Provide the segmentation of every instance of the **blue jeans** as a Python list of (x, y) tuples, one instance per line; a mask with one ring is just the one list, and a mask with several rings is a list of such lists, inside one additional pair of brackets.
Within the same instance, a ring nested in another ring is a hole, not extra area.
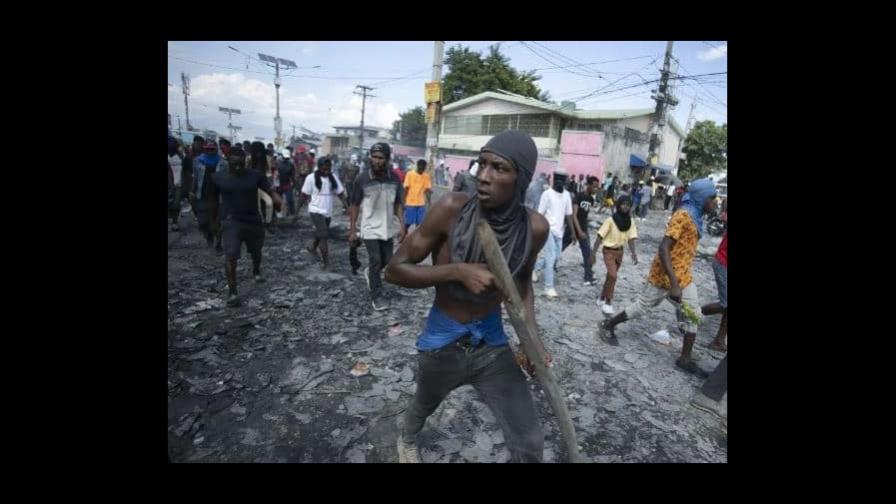
[(720, 304), (723, 308), (727, 308), (727, 267), (722, 265), (717, 258), (713, 258), (711, 263), (717, 286), (718, 295)]
[(296, 213), (294, 195), (292, 188), (289, 189), (282, 192), (287, 204), (287, 215), (293, 215)]
[(562, 247), (562, 237), (555, 237), (550, 231), (543, 250), (544, 253), (538, 260), (535, 266), (535, 271), (539, 271), (544, 270), (544, 284), (546, 289), (554, 288), (554, 267), (559, 258)]

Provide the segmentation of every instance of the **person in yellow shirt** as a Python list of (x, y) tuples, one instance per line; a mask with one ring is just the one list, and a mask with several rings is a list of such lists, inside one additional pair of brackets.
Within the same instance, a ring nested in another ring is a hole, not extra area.
[(607, 271), (603, 287), (598, 301), (598, 305), (604, 314), (612, 315), (614, 311), (611, 303), (613, 296), (618, 273), (623, 259), (623, 245), (628, 244), (633, 263), (637, 265), (638, 261), (634, 243), (638, 236), (635, 223), (630, 214), (631, 208), (631, 200), (629, 196), (623, 194), (616, 203), (616, 210), (612, 217), (604, 221), (597, 233), (590, 259), (592, 266), (596, 261), (596, 253), (601, 244), (603, 244), (603, 258)]
[(664, 299), (668, 299), (675, 305), (679, 331), (683, 334), (682, 352), (675, 365), (682, 370), (706, 378), (709, 374), (700, 368), (692, 358), (691, 353), (702, 318), (697, 290), (693, 277), (692, 268), (703, 229), (703, 214), (715, 212), (717, 203), (715, 186), (710, 179), (705, 178), (691, 182), (680, 208), (674, 212), (667, 226), (657, 255), (654, 259), (646, 282), (637, 300), (611, 319), (601, 321), (597, 334), (603, 342), (616, 346), (620, 345), (613, 330), (615, 326), (627, 320), (640, 317), (649, 309), (658, 306)]
[(430, 205), (431, 191), (432, 183), (429, 174), (424, 173), (427, 164), (425, 160), (419, 159), (417, 163), (416, 171), (408, 172), (403, 183), (406, 195), (405, 208), (405, 229), (408, 233), (411, 225), (418, 226), (422, 223), (425, 215), (425, 211)]

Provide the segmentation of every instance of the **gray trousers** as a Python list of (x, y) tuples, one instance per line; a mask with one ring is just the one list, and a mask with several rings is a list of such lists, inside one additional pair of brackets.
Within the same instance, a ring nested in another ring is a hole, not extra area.
[(513, 462), (542, 462), (544, 437), (525, 378), (507, 345), (496, 347), (482, 345), (476, 348), (465, 347), (458, 343), (453, 343), (434, 351), (420, 352), (418, 358), (417, 387), (415, 397), (411, 400), (406, 414), (403, 435), (409, 441), (423, 428), (426, 418), (433, 413), (445, 397), (457, 387), (468, 384), (475, 388), (494, 415), (503, 432), (506, 444)]
[(724, 395), (727, 391), (727, 353), (707, 379), (701, 389), (703, 394), (716, 401), (721, 401)]

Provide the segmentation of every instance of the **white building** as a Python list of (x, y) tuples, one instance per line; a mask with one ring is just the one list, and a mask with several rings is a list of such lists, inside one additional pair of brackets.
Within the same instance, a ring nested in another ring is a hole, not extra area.
[[(649, 148), (649, 131), (654, 108), (609, 110), (576, 110), (572, 102), (557, 105), (503, 91), (499, 92), (485, 92), (450, 104), (442, 108), (441, 129), (438, 140), (438, 150), (447, 156), (463, 159), (475, 157), (482, 146), (494, 135), (507, 129), (517, 129), (527, 132), (533, 137), (539, 152), (539, 166), (557, 165), (561, 156), (561, 139), (563, 130), (602, 132), (602, 143), (600, 155), (603, 159), (603, 169), (631, 178), (629, 169), (631, 154), (646, 160)], [(678, 154), (685, 136), (680, 126), (670, 117), (661, 131), (661, 141), (655, 164), (667, 169), (677, 166)]]

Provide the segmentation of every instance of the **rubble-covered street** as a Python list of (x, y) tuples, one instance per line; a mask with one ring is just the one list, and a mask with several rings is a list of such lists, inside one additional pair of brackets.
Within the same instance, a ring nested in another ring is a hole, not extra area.
[[(306, 206), (297, 224), (280, 223), (265, 239), (262, 267), (268, 282), (253, 283), (249, 255), (244, 251), (237, 268), (242, 307), (225, 308), (224, 259), (207, 249), (191, 214), (181, 216), (181, 233), (168, 232), (168, 450), (172, 462), (396, 462), (397, 426), (415, 389), (416, 355), (414, 344), (433, 300), (434, 289), (412, 290), (385, 284), (392, 308), (378, 313), (371, 308), (363, 274), (352, 275), (348, 260), (347, 215), (337, 208), (332, 222), (330, 246), (331, 271), (324, 271), (306, 249), (314, 237)], [(583, 286), (580, 248), (574, 244), (563, 252), (556, 282), (559, 299), (547, 300), (542, 283), (536, 283), (536, 315), (540, 336), (555, 360), (553, 369), (568, 399), (583, 459), (592, 462), (727, 462), (727, 438), (717, 418), (692, 407), (688, 402), (703, 380), (679, 371), (674, 364), (682, 343), (675, 330), (668, 346), (648, 337), (675, 324), (672, 306), (666, 301), (645, 317), (618, 326), (619, 347), (608, 346), (594, 336), (602, 316), (595, 302), (606, 271), (600, 259), (595, 266), (596, 286)], [(468, 385), (454, 391), (429, 419), (418, 440), (425, 462), (505, 462), (510, 456), (493, 415)], [(639, 265), (633, 265), (626, 249), (613, 304), (618, 312), (634, 299), (644, 282), (671, 212), (651, 210), (645, 222), (637, 221)], [(694, 268), (701, 304), (716, 302), (716, 287), (709, 261), (721, 240), (704, 234)], [(545, 462), (562, 462), (560, 434), (548, 403), (535, 380), (530, 380), (545, 435)], [(720, 316), (708, 316), (701, 327), (694, 353), (700, 366), (710, 372), (724, 355), (706, 348), (717, 330)], [(508, 319), (504, 324), (512, 341), (517, 341)], [(358, 257), (367, 265), (366, 251), (361, 246)]]

